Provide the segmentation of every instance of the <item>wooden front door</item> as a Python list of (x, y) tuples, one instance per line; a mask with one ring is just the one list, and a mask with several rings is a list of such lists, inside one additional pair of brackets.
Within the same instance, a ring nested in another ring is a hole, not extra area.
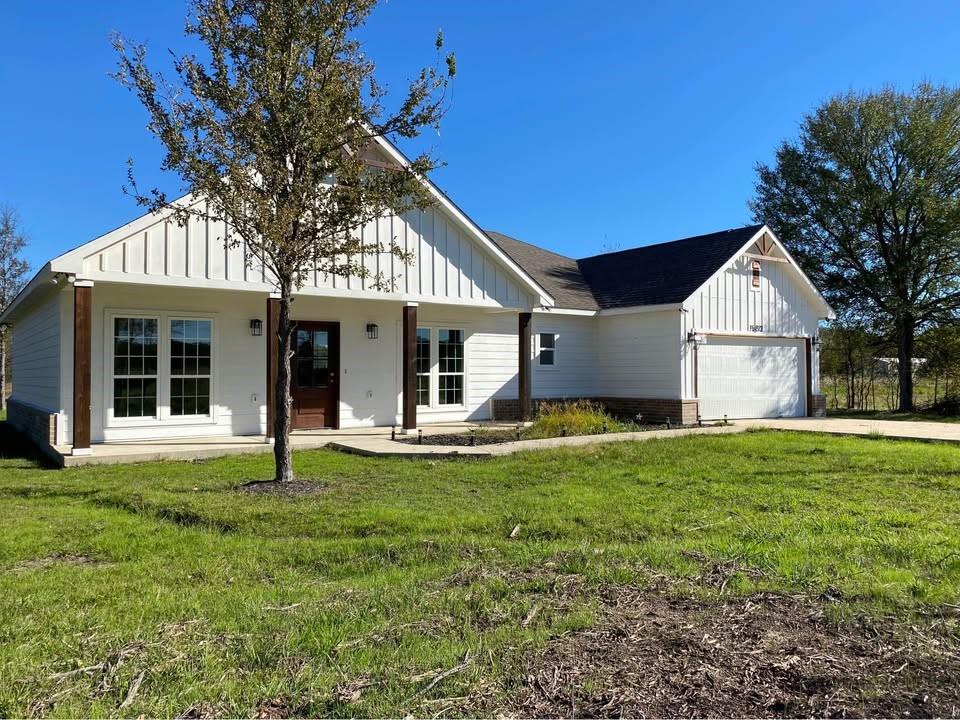
[(293, 334), (294, 356), (291, 363), (292, 427), (296, 429), (325, 428), (339, 428), (338, 408), (339, 400), (339, 323), (298, 321)]

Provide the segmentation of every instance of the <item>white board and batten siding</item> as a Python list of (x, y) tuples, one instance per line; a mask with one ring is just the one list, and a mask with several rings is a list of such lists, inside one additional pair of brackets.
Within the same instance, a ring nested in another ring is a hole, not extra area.
[[(739, 257), (684, 303), (678, 344), (682, 358), (682, 391), (685, 398), (700, 396), (702, 416), (706, 418), (717, 416), (742, 417), (797, 415), (806, 413), (806, 349), (804, 339), (817, 336), (819, 324), (817, 299), (790, 263), (761, 259), (760, 286), (753, 287), (751, 266), (754, 258), (744, 255)], [(811, 352), (812, 372), (812, 393), (819, 394), (819, 371), (818, 352)], [(705, 343), (694, 349), (686, 340), (691, 329), (706, 335)]]
[[(465, 231), (443, 208), (436, 206), (429, 209), (382, 217), (360, 230), (363, 243), (395, 244), (414, 257), (408, 264), (389, 253), (371, 253), (359, 259), (372, 276), (380, 274), (393, 285), (391, 290), (374, 290), (374, 278), (342, 277), (310, 271), (299, 293), (306, 295), (361, 296), (509, 308), (529, 308), (535, 303), (530, 291), (491, 252)], [(95, 280), (250, 290), (269, 292), (274, 289), (271, 277), (223, 222), (193, 216), (184, 226), (158, 216), (156, 221), (82, 257), (82, 276)], [(203, 212), (203, 204), (193, 206)]]

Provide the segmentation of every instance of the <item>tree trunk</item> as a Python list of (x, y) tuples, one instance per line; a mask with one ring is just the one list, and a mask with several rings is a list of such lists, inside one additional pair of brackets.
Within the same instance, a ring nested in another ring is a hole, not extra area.
[(913, 410), (913, 382), (912, 365), (914, 346), (915, 322), (913, 316), (909, 313), (903, 313), (896, 318), (896, 339), (898, 352), (899, 412), (909, 412)]
[(275, 468), (275, 481), (285, 482), (294, 480), (292, 461), (292, 449), (290, 444), (291, 412), (292, 399), (290, 394), (291, 360), (293, 353), (291, 348), (292, 326), (290, 315), (292, 299), (292, 282), (281, 280), (280, 285), (281, 294), (279, 307), (277, 372), (275, 394), (274, 442)]
[(6, 330), (0, 327), (0, 411), (6, 410), (6, 394), (7, 390), (6, 385)]

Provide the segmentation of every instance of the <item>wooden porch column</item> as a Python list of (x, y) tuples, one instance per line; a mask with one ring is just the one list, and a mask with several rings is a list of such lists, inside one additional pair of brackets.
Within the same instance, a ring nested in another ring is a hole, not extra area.
[(404, 430), (412, 430), (417, 427), (416, 376), (416, 345), (417, 305), (405, 305), (402, 310), (402, 385), (401, 389), (402, 411), (402, 425)]
[(280, 299), (271, 297), (267, 299), (266, 308), (266, 399), (267, 418), (265, 435), (268, 441), (274, 438), (274, 426), (276, 406), (276, 390), (278, 354), (279, 343), (278, 332), (280, 304)]
[(519, 405), (520, 421), (529, 420), (531, 409), (531, 323), (532, 313), (522, 311), (519, 315), (518, 332), (519, 336), (518, 373)]
[(91, 337), (92, 315), (92, 281), (77, 279), (74, 283), (74, 334), (73, 399), (72, 430), (73, 430), (72, 455), (90, 455), (91, 401)]

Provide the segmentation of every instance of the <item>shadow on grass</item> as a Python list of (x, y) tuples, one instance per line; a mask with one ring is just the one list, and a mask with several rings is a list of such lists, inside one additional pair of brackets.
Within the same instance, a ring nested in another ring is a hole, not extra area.
[(3, 421), (0, 425), (0, 461), (5, 472), (11, 470), (57, 469), (56, 465), (37, 448), (27, 436), (17, 431), (10, 423)]

